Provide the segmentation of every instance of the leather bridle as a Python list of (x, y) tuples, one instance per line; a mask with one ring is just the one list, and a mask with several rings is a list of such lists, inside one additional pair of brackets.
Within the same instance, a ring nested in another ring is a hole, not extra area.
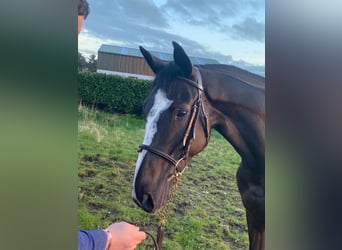
[[(196, 67), (194, 67), (197, 74), (197, 82), (196, 82), (184, 77), (178, 77), (191, 86), (197, 88), (198, 92), (198, 96), (191, 109), (192, 113), (186, 130), (183, 139), (183, 147), (184, 151), (183, 155), (180, 159), (176, 160), (172, 156), (152, 147), (148, 145), (142, 144), (139, 147), (138, 152), (141, 152), (142, 150), (146, 150), (151, 153), (156, 155), (167, 161), (173, 165), (175, 169), (175, 173), (169, 178), (169, 181), (172, 177), (180, 175), (184, 170), (187, 163), (187, 160), (190, 147), (190, 143), (192, 139), (195, 139), (195, 126), (199, 116), (199, 113), (202, 112), (204, 119), (204, 127), (207, 143), (209, 142), (210, 133), (209, 129), (208, 120), (208, 116), (205, 110), (203, 103), (203, 99), (202, 94), (204, 90), (203, 86), (202, 79), (199, 69)], [(184, 167), (182, 170), (177, 167), (182, 161), (186, 161)]]

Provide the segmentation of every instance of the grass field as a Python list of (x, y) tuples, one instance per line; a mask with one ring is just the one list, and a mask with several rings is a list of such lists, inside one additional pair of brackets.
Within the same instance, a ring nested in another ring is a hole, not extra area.
[[(80, 229), (88, 229), (103, 228), (115, 221), (128, 221), (155, 234), (159, 219), (158, 215), (148, 214), (136, 206), (131, 197), (131, 188), (137, 156), (137, 146), (142, 143), (144, 135), (144, 121), (139, 118), (127, 115), (108, 114), (80, 106), (78, 127), (79, 163), (78, 175), (79, 179), (79, 201), (78, 216)], [(207, 148), (193, 159), (184, 174), (169, 209), (163, 244), (164, 249), (247, 249), (248, 238), (245, 214), (236, 185), (235, 175), (240, 159), (230, 145), (217, 132), (213, 131), (211, 140)], [(153, 249), (152, 240), (148, 239), (136, 249)]]

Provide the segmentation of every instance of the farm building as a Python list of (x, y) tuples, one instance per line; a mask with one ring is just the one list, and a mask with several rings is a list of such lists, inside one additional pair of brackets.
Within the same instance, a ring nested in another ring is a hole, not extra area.
[[(98, 51), (97, 72), (102, 73), (111, 74), (115, 74), (123, 76), (144, 79), (154, 79), (154, 74), (145, 61), (139, 49), (130, 48), (103, 44)], [(205, 58), (189, 56), (189, 57), (193, 64), (201, 65), (202, 64), (216, 64), (220, 63), (217, 60)], [(151, 51), (149, 52), (162, 60), (169, 61), (173, 60), (173, 54), (160, 52)]]

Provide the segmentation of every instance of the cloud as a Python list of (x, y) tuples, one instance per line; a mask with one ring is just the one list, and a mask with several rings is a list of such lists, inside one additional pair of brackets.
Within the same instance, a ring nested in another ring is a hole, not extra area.
[(148, 50), (160, 51), (162, 52), (173, 53), (173, 49), (171, 41), (177, 41), (184, 49), (189, 56), (195, 56), (214, 59), (218, 60), (221, 63), (234, 65), (263, 76), (265, 75), (265, 70), (264, 66), (254, 65), (242, 60), (234, 60), (232, 55), (227, 55), (217, 52), (208, 51), (208, 49), (197, 42), (174, 34), (163, 32), (159, 30), (144, 28), (138, 28), (145, 31), (139, 34), (154, 33), (153, 39), (145, 39), (144, 35), (138, 35), (134, 40), (130, 40), (129, 37), (133, 33), (122, 32), (122, 35), (125, 35), (126, 41), (100, 38), (96, 35), (92, 35), (87, 31), (81, 33), (79, 37), (79, 49), (87, 58), (92, 54), (97, 55), (98, 50), (102, 44), (106, 44), (136, 48), (140, 45), (144, 46)]
[(217, 0), (213, 1), (203, 0), (185, 0), (181, 1), (177, 0), (168, 0), (161, 10), (167, 13), (170, 17), (174, 17), (184, 21), (195, 25), (206, 26), (219, 29), (223, 27), (221, 22), (224, 20), (232, 20), (238, 16), (246, 16), (257, 13), (264, 9), (264, 0)]
[[(190, 0), (185, 0), (181, 1), (175, 0), (168, 0), (166, 4), (161, 9), (171, 18), (175, 19), (180, 22), (188, 23), (197, 26), (208, 27), (216, 29), (222, 28), (221, 20), (231, 18), (237, 14), (235, 10), (237, 6), (237, 1), (232, 0), (228, 1), (224, 0), (217, 0), (213, 1), (201, 0), (194, 1)], [(227, 3), (232, 3), (228, 8)]]
[(265, 27), (264, 23), (259, 22), (254, 18), (248, 17), (241, 22), (232, 26), (233, 28), (234, 33), (237, 37), (237, 38), (250, 40), (253, 41), (264, 42), (265, 32)]
[(212, 17), (218, 16), (221, 17), (233, 16), (237, 15), (238, 11), (239, 11), (238, 7), (241, 1), (233, 0), (217, 0), (213, 1), (203, 0), (195, 0), (197, 1), (189, 0), (185, 0), (181, 1), (175, 0), (168, 0), (164, 7), (167, 10), (177, 14), (183, 18), (190, 19), (197, 17), (206, 17), (205, 19), (211, 16)]
[[(79, 43), (80, 50), (89, 54), (91, 50), (96, 53), (102, 43), (137, 48), (141, 45), (146, 47), (146, 49), (172, 53), (173, 50), (171, 42), (176, 41), (182, 45), (189, 55), (215, 59), (225, 64), (231, 60), (231, 56), (222, 54), (218, 52), (210, 52), (209, 48), (202, 45), (199, 42), (165, 30), (138, 24), (139, 23), (127, 23), (120, 19), (115, 19), (115, 26), (107, 25), (102, 26), (101, 29), (90, 29), (80, 34)], [(108, 37), (116, 38), (118, 39), (108, 39)]]
[(134, 22), (143, 23), (147, 26), (162, 27), (169, 27), (168, 22), (166, 18), (158, 8), (153, 1), (149, 0), (143, 0), (145, 1), (137, 0), (117, 0), (118, 8), (123, 14), (125, 19), (129, 19)]
[(104, 44), (110, 44), (120, 46), (124, 46), (124, 44), (122, 41), (118, 41), (111, 39), (105, 38), (101, 38), (97, 36), (92, 35), (88, 30), (84, 29), (80, 34), (78, 37), (78, 45), (79, 51), (87, 57), (88, 57), (94, 53), (97, 57), (97, 52), (101, 45)]
[[(210, 43), (197, 40), (194, 37), (178, 34), (176, 29), (170, 27), (175, 20), (189, 28), (198, 27), (203, 27), (211, 32), (221, 33), (221, 37), (226, 37), (226, 42), (223, 38), (222, 43), (228, 42), (233, 39), (262, 42), (264, 39), (264, 25), (255, 18), (249, 18), (250, 14), (258, 12), (264, 5), (264, 1), (238, 0), (217, 0), (213, 1), (203, 0), (185, 0), (181, 1), (175, 0), (168, 0), (164, 4), (160, 3), (157, 5), (151, 0), (89, 0), (90, 4), (91, 12), (84, 24), (84, 29), (79, 37), (79, 51), (88, 55), (95, 54), (102, 44), (110, 44), (135, 48), (141, 45), (150, 50), (172, 53), (173, 50), (171, 41), (176, 41), (181, 44), (189, 55), (215, 59), (222, 63), (229, 64), (235, 64), (239, 62), (233, 60), (233, 56), (224, 52), (215, 51), (217, 46), (209, 47)], [(246, 62), (242, 67), (253, 65)], [(235, 20), (244, 20), (238, 22)]]
[[(96, 31), (101, 34), (107, 34), (112, 29), (116, 27), (120, 29), (125, 29), (125, 24), (136, 24), (143, 25), (148, 27), (165, 28), (169, 27), (168, 21), (166, 17), (158, 8), (152, 0), (110, 0), (112, 1), (107, 0), (103, 1), (90, 1), (90, 15), (85, 22), (89, 30)], [(130, 32), (129, 31), (126, 27), (126, 31)]]

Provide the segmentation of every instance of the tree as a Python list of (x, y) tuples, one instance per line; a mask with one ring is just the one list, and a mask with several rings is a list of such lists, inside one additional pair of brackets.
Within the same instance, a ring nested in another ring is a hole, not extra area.
[(96, 55), (92, 54), (89, 59), (87, 65), (88, 70), (92, 72), (96, 72), (97, 68), (97, 62)]
[(83, 71), (87, 70), (87, 66), (88, 67), (85, 57), (81, 54), (83, 53), (78, 52), (78, 71)]

